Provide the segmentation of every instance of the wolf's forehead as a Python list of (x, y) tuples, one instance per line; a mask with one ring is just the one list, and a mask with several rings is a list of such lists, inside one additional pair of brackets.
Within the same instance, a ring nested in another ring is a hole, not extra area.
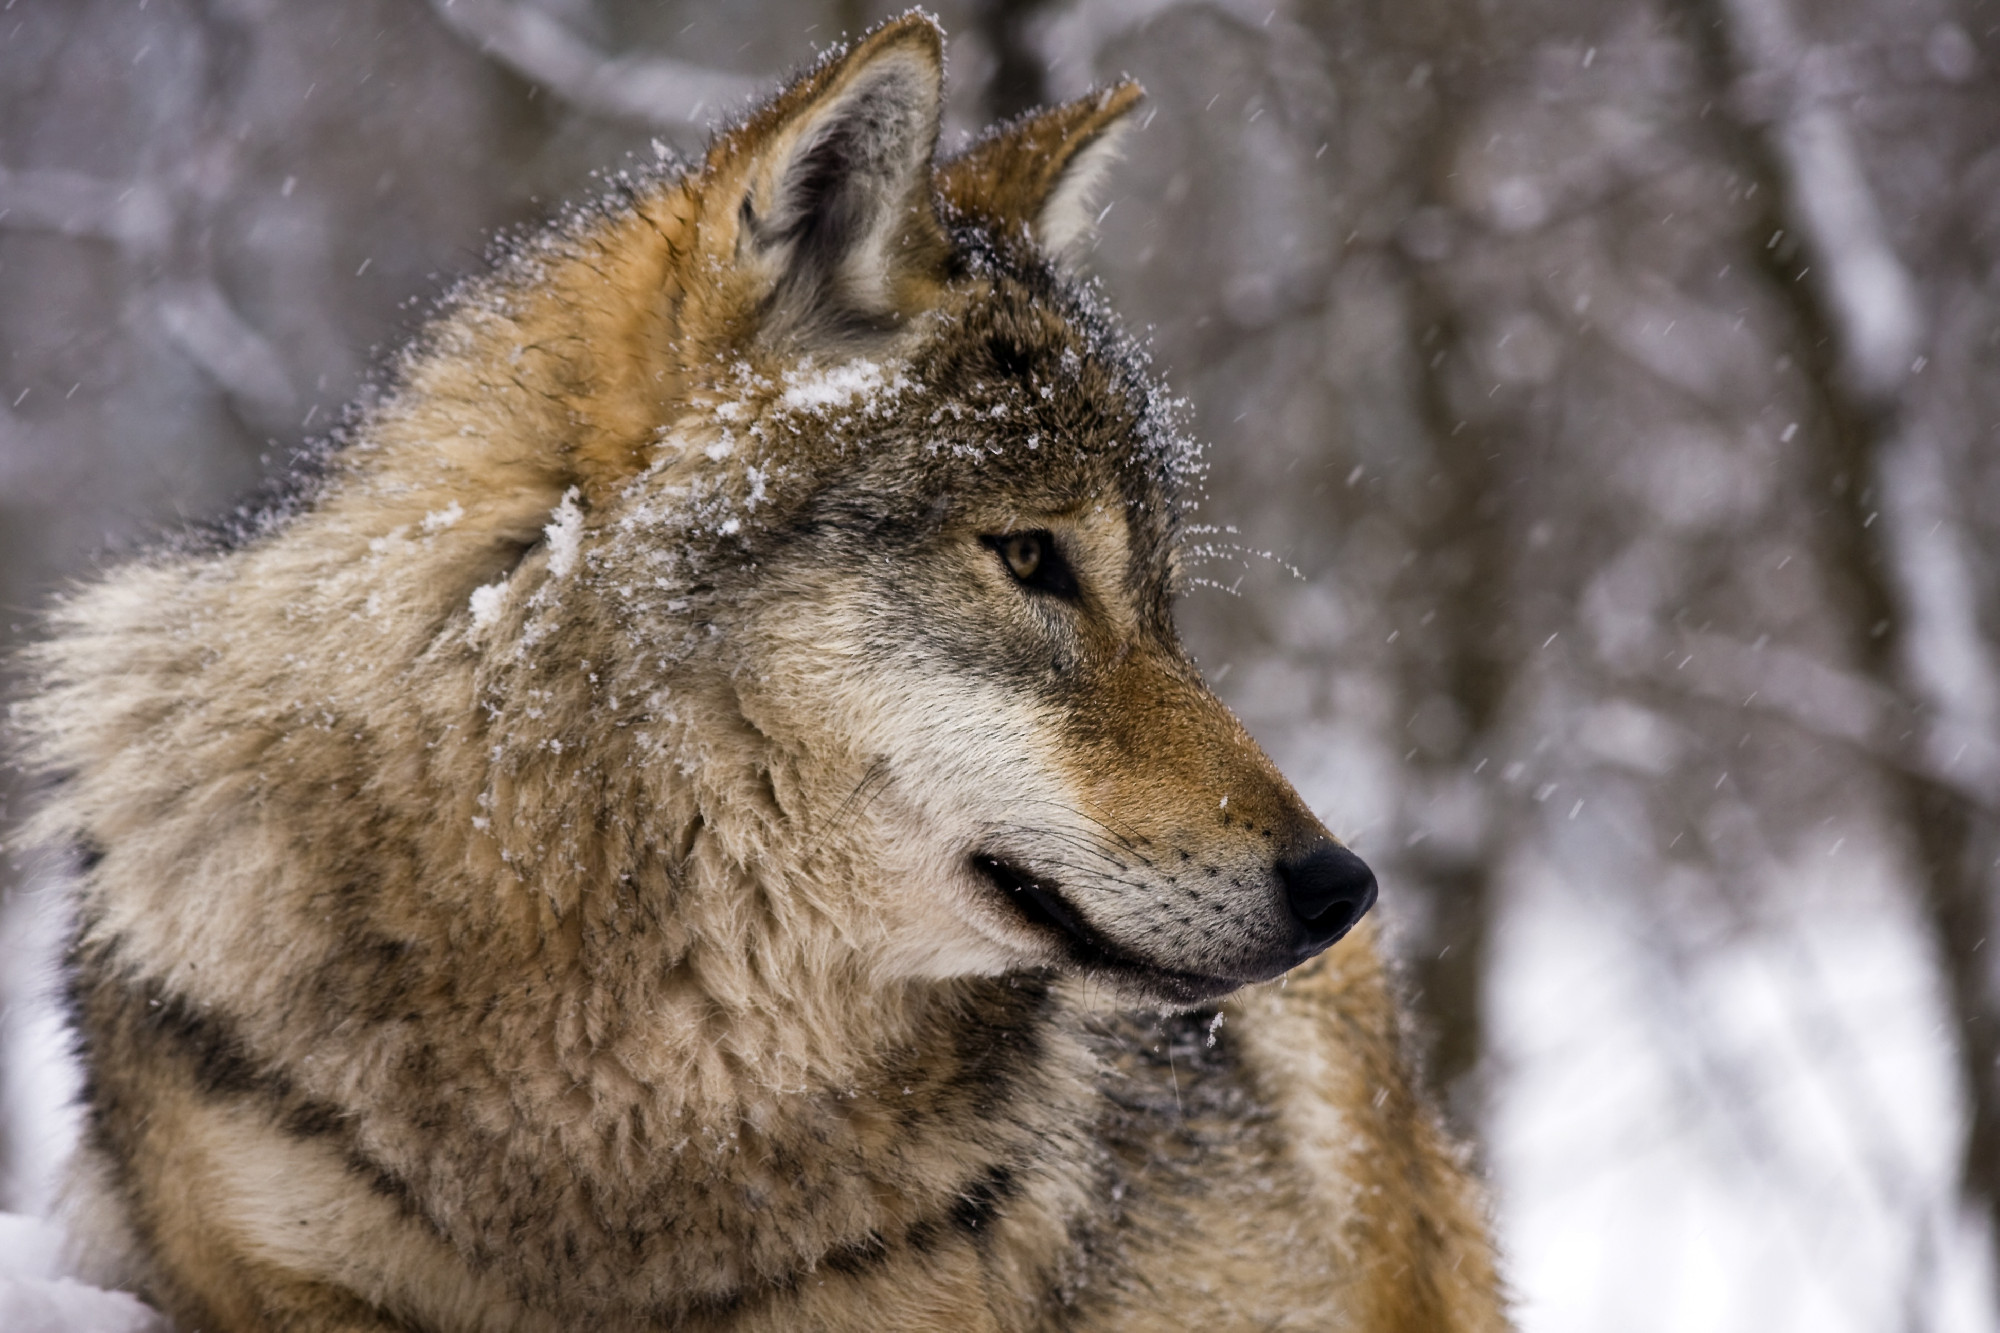
[[(1145, 372), (1143, 356), (1088, 295), (1050, 273), (1011, 274), (989, 270), (962, 283), (895, 348), (835, 359), (821, 354), (739, 378), (749, 388), (742, 405), (727, 401), (715, 428), (727, 437), (701, 451), (723, 474), (750, 465), (821, 517), (918, 534), (962, 523), (1012, 523), (1114, 505), (1134, 521), (1140, 548), (1150, 550), (1171, 538), (1198, 454), (1176, 428), (1171, 402)], [(724, 397), (739, 387), (732, 380), (717, 391)], [(731, 431), (747, 436), (740, 451)]]
[(1032, 274), (1019, 278), (1000, 274), (964, 293), (962, 301), (941, 311), (941, 329), (924, 354), (935, 385), (972, 394), (1031, 388), (1042, 401), (1053, 401), (1059, 391), (1072, 406), (1091, 406), (1108, 413), (1129, 413), (1142, 409), (1131, 394), (1138, 376), (1134, 350), (1078, 289), (1046, 275)]
[(962, 482), (975, 485), (982, 478), (1013, 486), (1032, 480), (1038, 489), (1068, 489), (1078, 500), (1111, 484), (1173, 485), (1170, 463), (1156, 445), (1172, 429), (1160, 408), (1164, 395), (1145, 374), (1138, 351), (1073, 293), (1058, 285), (1002, 282), (988, 294), (951, 313), (912, 367), (929, 403), (923, 424), (930, 450), (951, 461)]

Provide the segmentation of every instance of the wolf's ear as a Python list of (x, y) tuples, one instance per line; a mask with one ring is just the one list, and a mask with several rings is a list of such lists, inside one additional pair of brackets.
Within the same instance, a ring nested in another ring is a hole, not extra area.
[(838, 336), (891, 325), (910, 311), (913, 287), (935, 274), (946, 244), (931, 203), (931, 165), (938, 138), (942, 89), (942, 38), (934, 22), (915, 12), (875, 30), (844, 57), (825, 64), (794, 85), (731, 137), (726, 149), (742, 163), (742, 193), (736, 201), (736, 263), (762, 274), (767, 284), (762, 312), (764, 331), (779, 336)]
[(1093, 199), (1108, 167), (1116, 160), (1119, 140), (1144, 92), (1136, 82), (1130, 80), (1000, 127), (938, 169), (939, 192), (953, 211), (994, 226), (1006, 236), (1024, 238), (1057, 262), (1072, 262), (1093, 235), (1097, 219)]

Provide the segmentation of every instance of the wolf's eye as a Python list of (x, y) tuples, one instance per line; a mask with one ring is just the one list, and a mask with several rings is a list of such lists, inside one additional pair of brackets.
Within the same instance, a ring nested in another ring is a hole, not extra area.
[(1007, 538), (1001, 548), (1002, 554), (1011, 572), (1024, 582), (1032, 581), (1039, 573), (1043, 560), (1041, 540), (1036, 534), (1017, 534)]
[(1049, 533), (1044, 530), (986, 536), (982, 541), (996, 552), (1015, 579), (1025, 587), (1052, 595), (1073, 599), (1079, 592), (1074, 575)]

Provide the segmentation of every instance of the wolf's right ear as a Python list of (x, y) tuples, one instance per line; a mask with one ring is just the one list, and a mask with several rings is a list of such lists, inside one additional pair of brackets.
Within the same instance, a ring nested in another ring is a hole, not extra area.
[(723, 149), (740, 167), (741, 194), (735, 197), (736, 263), (762, 279), (761, 330), (768, 337), (814, 340), (891, 327), (921, 302), (917, 289), (928, 285), (940, 267), (946, 244), (931, 203), (931, 164), (938, 138), (942, 95), (942, 37), (933, 20), (914, 12), (878, 28), (846, 55), (808, 74), (726, 140)]
[(1106, 171), (1118, 156), (1119, 141), (1144, 93), (1138, 83), (1130, 80), (1000, 126), (938, 169), (938, 187), (951, 211), (986, 224), (1010, 239), (1024, 240), (1057, 263), (1072, 263), (1096, 231), (1094, 197)]

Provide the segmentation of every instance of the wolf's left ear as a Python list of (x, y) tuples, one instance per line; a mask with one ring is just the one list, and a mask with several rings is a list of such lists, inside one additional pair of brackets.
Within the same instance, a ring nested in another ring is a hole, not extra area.
[(1131, 80), (1001, 126), (938, 169), (938, 187), (949, 208), (961, 215), (989, 224), (1008, 237), (1026, 240), (1050, 258), (1062, 263), (1074, 261), (1093, 235), (1098, 218), (1093, 201), (1107, 169), (1117, 158), (1119, 141), (1144, 93), (1138, 83)]
[(789, 89), (732, 137), (727, 149), (746, 167), (737, 215), (737, 264), (763, 272), (768, 283), (762, 312), (765, 331), (790, 336), (836, 336), (892, 325), (912, 306), (911, 287), (934, 275), (946, 244), (931, 203), (931, 165), (938, 138), (942, 91), (942, 37), (934, 22), (918, 12), (879, 27), (843, 57), (822, 66)]

